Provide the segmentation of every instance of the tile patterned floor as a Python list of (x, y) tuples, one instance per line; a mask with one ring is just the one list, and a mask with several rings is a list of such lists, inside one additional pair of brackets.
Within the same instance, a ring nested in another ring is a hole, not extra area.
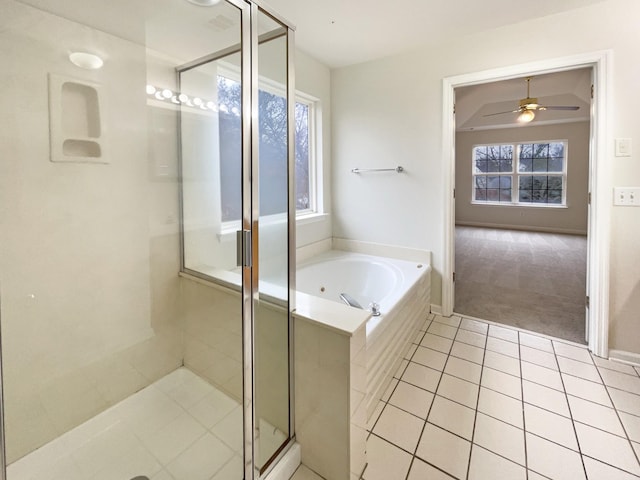
[[(146, 475), (152, 480), (236, 480), (242, 477), (242, 412), (240, 404), (185, 368), (180, 368), (62, 436), (10, 465), (8, 469), (8, 480), (127, 480), (140, 475)], [(264, 422), (260, 430), (274, 435), (262, 440), (265, 447), (275, 449), (285, 438), (284, 434)]]
[[(422, 327), (374, 415), (367, 444), (369, 464), (364, 473), (363, 480), (501, 480), (625, 480), (640, 479), (640, 369), (592, 356), (583, 346), (456, 316), (449, 318), (431, 315)], [(180, 369), (77, 428), (8, 467), (8, 480), (124, 480), (143, 474), (154, 480), (235, 480), (241, 470), (241, 406), (189, 371)], [(321, 479), (302, 465), (292, 479), (296, 480), (317, 480)]]
[[(448, 318), (431, 315), (415, 338), (412, 346), (375, 413), (367, 444), (369, 464), (363, 475), (364, 480), (422, 480), (429, 479), (500, 480), (579, 480), (628, 480), (640, 478), (640, 369), (592, 356), (583, 346), (456, 316)], [(299, 476), (303, 479), (317, 477)]]

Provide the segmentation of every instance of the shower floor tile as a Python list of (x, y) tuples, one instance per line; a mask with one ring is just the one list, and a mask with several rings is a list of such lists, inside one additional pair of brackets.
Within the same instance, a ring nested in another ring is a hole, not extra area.
[[(242, 417), (240, 404), (186, 368), (180, 368), (93, 418), (8, 466), (8, 480), (125, 480), (144, 474), (152, 480), (214, 480), (242, 478)], [(261, 419), (261, 431), (270, 432), (262, 439), (263, 445), (284, 441), (285, 435)]]

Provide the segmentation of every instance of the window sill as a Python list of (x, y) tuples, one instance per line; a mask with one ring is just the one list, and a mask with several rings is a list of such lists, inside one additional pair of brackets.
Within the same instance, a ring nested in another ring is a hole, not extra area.
[[(319, 222), (328, 219), (329, 215), (330, 214), (314, 212), (312, 213), (304, 213), (296, 216), (296, 225), (304, 225)], [(218, 234), (219, 241), (224, 242), (235, 241), (236, 233), (241, 227), (240, 222), (233, 222), (231, 226), (222, 229)], [(286, 219), (280, 215), (274, 215), (267, 218), (263, 224), (272, 225), (278, 223), (285, 223)]]
[(565, 209), (570, 208), (565, 204), (557, 204), (535, 203), (517, 203), (495, 202), (485, 202), (471, 201), (471, 205), (497, 206), (511, 207), (522, 208), (540, 208), (561, 209)]
[(296, 216), (296, 225), (304, 225), (318, 222), (326, 220), (329, 218), (329, 214), (325, 213), (314, 212), (310, 213), (304, 213)]

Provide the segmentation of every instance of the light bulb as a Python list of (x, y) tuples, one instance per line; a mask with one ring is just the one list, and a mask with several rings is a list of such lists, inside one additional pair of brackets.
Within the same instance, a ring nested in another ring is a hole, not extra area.
[(202, 105), (203, 101), (198, 97), (194, 97), (193, 102), (194, 105), (198, 106)]
[(182, 93), (178, 96), (179, 101), (185, 103), (183, 102), (187, 102), (189, 99), (189, 98), (186, 94)]
[(529, 109), (525, 110), (518, 116), (517, 121), (521, 123), (527, 123), (532, 121), (535, 117), (535, 112), (532, 110), (527, 110)]
[(162, 96), (167, 99), (171, 98), (173, 96), (173, 92), (172, 91), (168, 89), (164, 89), (163, 91), (162, 89)]
[(157, 89), (152, 85), (147, 85), (146, 88), (146, 92), (148, 95), (152, 95), (156, 93)]

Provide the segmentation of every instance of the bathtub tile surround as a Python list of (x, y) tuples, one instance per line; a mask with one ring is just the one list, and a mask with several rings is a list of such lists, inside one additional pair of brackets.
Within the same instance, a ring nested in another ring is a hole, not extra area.
[[(412, 336), (416, 349), (396, 372), (390, 389), (380, 402), (369, 425), (367, 467), (363, 475), (363, 480), (394, 479), (522, 479), (640, 479), (640, 371), (632, 366), (592, 356), (586, 348), (566, 341), (465, 318), (446, 318), (431, 314), (420, 328), (420, 335)], [(451, 332), (443, 327), (455, 328), (452, 342)], [(433, 360), (444, 355), (444, 361)]]
[(295, 389), (296, 435), (301, 447), (302, 463), (329, 479), (345, 479), (358, 480), (366, 463), (365, 449), (366, 439), (366, 405), (365, 401), (367, 384), (366, 359), (366, 323), (370, 316), (369, 312), (344, 306), (337, 303), (299, 293), (297, 307), (295, 314)]
[[(430, 266), (424, 262), (409, 261), (358, 253), (331, 250), (312, 257), (298, 267), (295, 339), (296, 435), (302, 447), (302, 463), (329, 480), (358, 479), (366, 463), (365, 454), (366, 427), (380, 401), (394, 384), (392, 375), (418, 347), (411, 343), (430, 307)], [(347, 293), (364, 306), (374, 302), (379, 303), (381, 316), (373, 316), (366, 310), (344, 305), (340, 300), (340, 293)], [(384, 421), (377, 427), (398, 437), (396, 441), (404, 441), (405, 432), (388, 412), (388, 421)], [(426, 410), (419, 405), (421, 399), (417, 397), (408, 403), (402, 403), (402, 390), (397, 390), (396, 401), (415, 414), (426, 416)], [(420, 426), (417, 422), (413, 432), (416, 441), (420, 433)], [(413, 417), (399, 410), (400, 414), (413, 422)], [(404, 398), (415, 396), (415, 392), (404, 392)], [(380, 278), (373, 284), (370, 278)]]
[[(367, 416), (370, 417), (411, 341), (411, 336), (416, 332), (421, 321), (430, 311), (431, 267), (426, 261), (429, 257), (428, 252), (419, 252), (409, 249), (401, 249), (380, 245), (371, 245), (360, 242), (346, 242), (349, 248), (369, 253), (336, 250), (326, 251), (309, 259), (297, 267), (297, 291), (320, 298), (340, 303), (335, 314), (325, 317), (327, 325), (340, 328), (343, 318), (339, 311), (346, 311), (340, 299), (341, 293), (347, 293), (364, 307), (374, 302), (378, 304), (382, 315), (374, 317), (367, 322), (367, 396), (366, 400)], [(388, 252), (389, 256), (382, 257), (370, 254)], [(397, 259), (393, 255), (415, 260)], [(454, 327), (442, 325), (454, 332)], [(377, 278), (375, 283), (370, 278)]]

